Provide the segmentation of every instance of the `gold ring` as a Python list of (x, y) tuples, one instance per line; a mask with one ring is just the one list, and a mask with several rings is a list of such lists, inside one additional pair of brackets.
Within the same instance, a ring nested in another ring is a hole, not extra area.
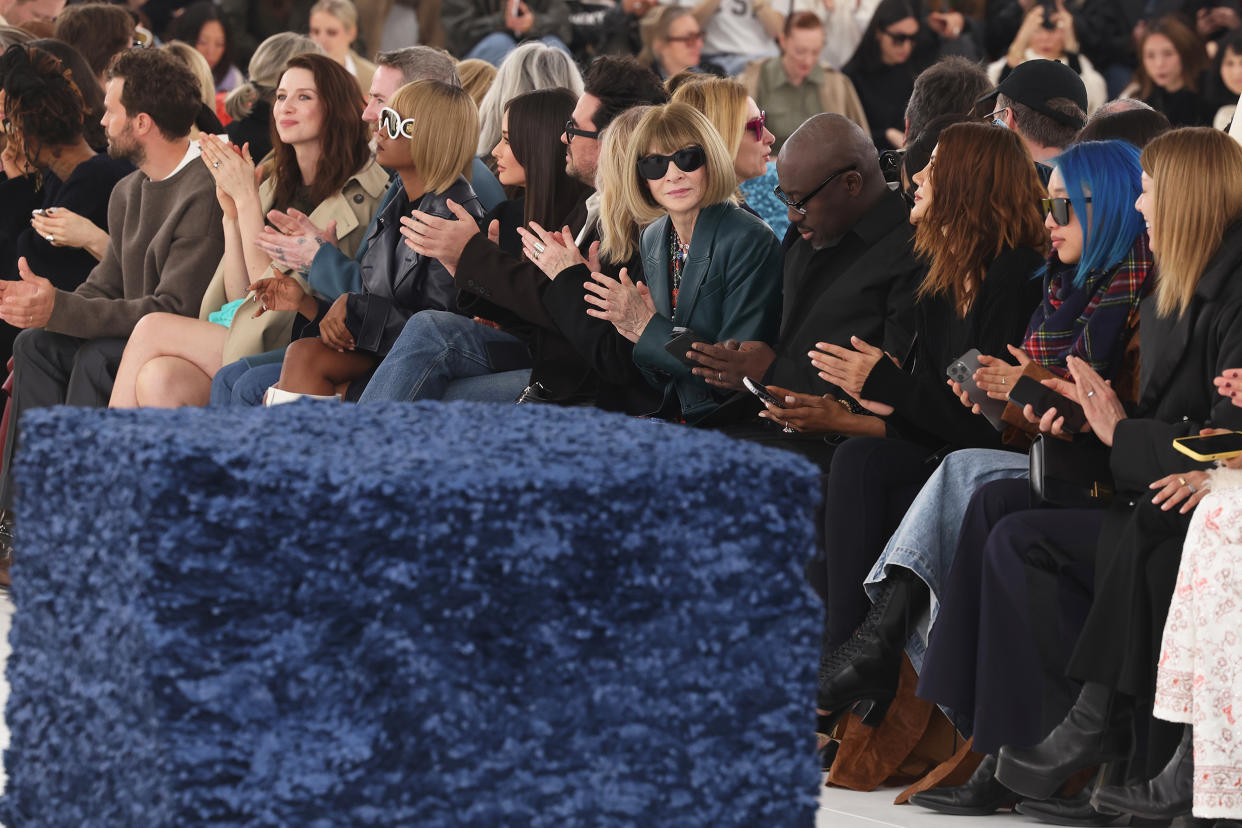
[(1184, 477), (1180, 477), (1179, 476), (1178, 481), (1181, 486), (1187, 486), (1187, 482), (1185, 478)]

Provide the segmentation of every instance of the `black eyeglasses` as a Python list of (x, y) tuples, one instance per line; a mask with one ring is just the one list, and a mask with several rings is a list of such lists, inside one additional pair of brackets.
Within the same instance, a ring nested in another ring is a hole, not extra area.
[(576, 127), (572, 119), (567, 121), (564, 128), (564, 132), (566, 136), (567, 143), (572, 141), (575, 136), (592, 139), (596, 139), (600, 135), (599, 131), (595, 131), (583, 130)]
[(917, 39), (917, 34), (893, 33), (884, 29), (880, 29), (884, 34), (891, 39), (896, 46), (902, 46), (908, 43), (911, 43)]
[(852, 164), (833, 173), (821, 183), (813, 189), (801, 200), (794, 202), (784, 192), (779, 185), (773, 188), (774, 195), (787, 207), (803, 215), (806, 213), (805, 205), (830, 183), (839, 176), (858, 169), (856, 164)]
[(694, 145), (667, 155), (653, 154), (638, 159), (637, 168), (640, 175), (644, 178), (650, 180), (657, 180), (665, 177), (670, 162), (674, 163), (682, 172), (689, 173), (698, 169), (706, 163), (706, 154), (702, 147)]
[[(1072, 207), (1070, 199), (1065, 197), (1041, 199), (1041, 206), (1044, 216), (1051, 214), (1056, 225), (1064, 227), (1069, 224), (1072, 214)], [(1083, 197), (1083, 203), (1091, 203), (1091, 197)]]

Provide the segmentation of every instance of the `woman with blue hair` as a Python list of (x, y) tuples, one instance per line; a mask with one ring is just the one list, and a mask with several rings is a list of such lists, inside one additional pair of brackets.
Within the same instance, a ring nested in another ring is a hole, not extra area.
[[(1030, 320), (1023, 349), (1010, 348), (1014, 364), (997, 357), (982, 356), (974, 382), (992, 398), (1003, 399), (1032, 361), (1056, 376), (1067, 376), (1067, 358), (1077, 357), (1120, 386), (1126, 345), (1137, 327), (1139, 302), (1151, 289), (1152, 258), (1143, 221), (1133, 206), (1141, 191), (1139, 151), (1128, 143), (1108, 141), (1077, 144), (1057, 158), (1043, 209), (1053, 248), (1043, 271), (1044, 298)], [(864, 621), (848, 641), (821, 661), (819, 687), (821, 742), (826, 744), (842, 713), (860, 703), (870, 710), (887, 705), (896, 693), (903, 649), (908, 652), (915, 669), (921, 671), (926, 644), (957, 549), (961, 521), (974, 489), (994, 479), (1028, 477), (1029, 458), (1016, 450), (968, 449), (950, 453), (921, 490), (875, 564), (863, 587), (873, 604)]]

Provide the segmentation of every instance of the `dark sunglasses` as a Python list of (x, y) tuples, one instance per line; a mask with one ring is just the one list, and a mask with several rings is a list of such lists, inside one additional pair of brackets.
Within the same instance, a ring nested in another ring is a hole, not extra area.
[[(1065, 197), (1041, 199), (1041, 208), (1045, 217), (1051, 214), (1055, 223), (1059, 226), (1067, 226), (1071, 219), (1072, 209), (1070, 199)], [(1083, 203), (1091, 203), (1091, 197), (1083, 197)]]
[(576, 127), (572, 119), (565, 122), (564, 131), (567, 139), (567, 143), (572, 141), (575, 136), (592, 139), (596, 139), (600, 135), (599, 131), (595, 131), (583, 130)]
[(773, 188), (774, 195), (787, 207), (803, 215), (806, 215), (806, 204), (831, 182), (838, 177), (846, 173), (857, 170), (857, 164), (852, 164), (833, 173), (799, 201), (791, 201), (790, 197), (786, 195), (779, 185)]
[(902, 46), (908, 43), (914, 42), (917, 38), (917, 34), (892, 33), (887, 30), (880, 30), (892, 40), (895, 46)]
[(764, 139), (762, 134), (766, 123), (766, 112), (762, 110), (757, 118), (748, 120), (745, 124), (745, 129), (754, 130), (756, 141), (761, 141)]
[(704, 41), (705, 36), (704, 32), (700, 31), (693, 34), (675, 37), (669, 37), (665, 38), (666, 41), (671, 42), (692, 43)]
[(637, 168), (640, 175), (644, 178), (650, 180), (657, 180), (665, 177), (670, 162), (676, 165), (678, 169), (685, 173), (693, 172), (703, 166), (706, 162), (706, 154), (702, 147), (695, 145), (677, 151), (669, 155), (653, 154), (638, 159)]

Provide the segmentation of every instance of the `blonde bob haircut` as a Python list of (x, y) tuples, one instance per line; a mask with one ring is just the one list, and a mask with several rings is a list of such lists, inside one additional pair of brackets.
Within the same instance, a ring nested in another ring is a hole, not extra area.
[(1230, 224), (1242, 217), (1242, 146), (1226, 133), (1209, 127), (1192, 127), (1170, 131), (1152, 140), (1141, 153), (1141, 166), (1154, 183), (1154, 221), (1153, 244), (1157, 275), (1155, 291), (1158, 314), (1165, 317), (1183, 314), (1188, 307), (1203, 271), (1218, 249), (1224, 232)]
[(655, 201), (648, 182), (637, 171), (637, 160), (652, 153), (669, 154), (694, 145), (702, 147), (706, 155), (704, 192), (699, 208), (729, 201), (737, 186), (732, 159), (715, 127), (700, 111), (685, 103), (675, 102), (666, 105), (653, 107), (641, 119), (625, 152), (626, 173), (621, 180), (621, 207), (630, 213), (635, 221), (641, 225), (649, 224), (666, 214), (666, 210)]
[(730, 159), (736, 158), (742, 141), (747, 115), (749, 93), (744, 85), (735, 79), (701, 76), (680, 86), (671, 96), (670, 101), (686, 103), (703, 113), (714, 126), (724, 142)]
[(411, 162), (421, 178), (427, 191), (441, 194), (451, 186), (460, 174), (469, 179), (479, 132), (478, 110), (472, 98), (463, 88), (434, 80), (418, 80), (400, 87), (387, 104), (403, 118), (414, 118), (413, 134), (409, 143)]
[(599, 252), (601, 259), (616, 264), (627, 262), (635, 252), (639, 226), (634, 216), (625, 209), (621, 195), (624, 187), (623, 181), (634, 168), (627, 166), (627, 149), (641, 120), (652, 107), (648, 106), (636, 106), (625, 110), (615, 117), (606, 129), (601, 140), (597, 173), (596, 188), (600, 195), (600, 209), (599, 220), (601, 240)]

